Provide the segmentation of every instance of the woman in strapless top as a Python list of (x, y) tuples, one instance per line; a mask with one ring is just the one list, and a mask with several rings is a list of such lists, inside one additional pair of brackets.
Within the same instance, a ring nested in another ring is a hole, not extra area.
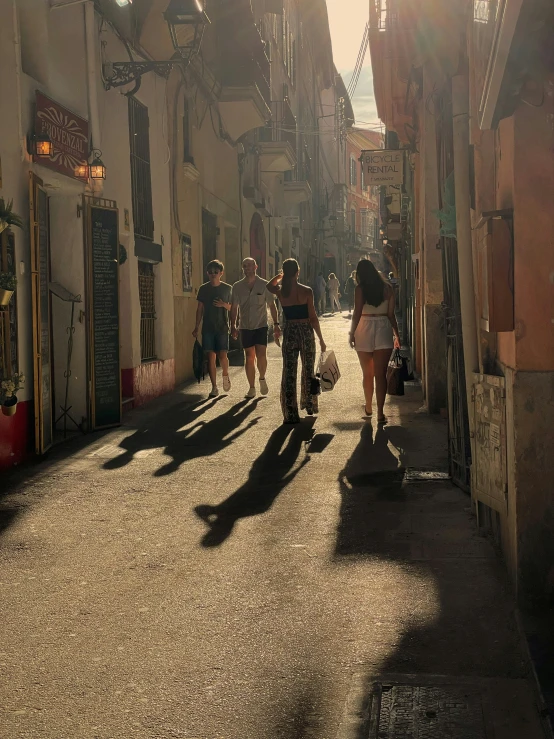
[(360, 260), (356, 272), (358, 284), (355, 289), (355, 305), (349, 337), (351, 346), (357, 351), (363, 375), (363, 387), (365, 398), (365, 414), (371, 418), (374, 389), (376, 397), (378, 423), (385, 423), (384, 407), (387, 385), (387, 368), (393, 347), (400, 348), (400, 341), (397, 321), (395, 315), (395, 297), (393, 287), (384, 280), (370, 260)]
[(318, 395), (311, 395), (311, 381), (314, 376), (316, 351), (314, 331), (318, 336), (322, 353), (326, 348), (314, 304), (313, 293), (310, 287), (298, 283), (299, 265), (295, 259), (286, 259), (283, 263), (283, 271), (269, 281), (267, 288), (271, 293), (276, 295), (282, 307), (286, 322), (284, 327), (282, 353), (283, 359), (283, 368), (281, 388), (281, 405), (285, 424), (300, 422), (297, 397), (297, 380), (298, 356), (300, 355), (302, 364), (300, 409), (305, 409), (308, 415), (313, 415), (318, 412)]

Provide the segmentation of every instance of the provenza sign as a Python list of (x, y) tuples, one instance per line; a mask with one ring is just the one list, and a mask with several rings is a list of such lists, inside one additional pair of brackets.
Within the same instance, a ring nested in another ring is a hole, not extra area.
[(75, 179), (75, 168), (89, 158), (89, 126), (88, 121), (67, 110), (38, 91), (36, 91), (35, 134), (48, 134), (53, 144), (53, 154), (48, 158), (33, 158), (40, 164)]
[(401, 150), (379, 150), (368, 150), (362, 151), (361, 160), (365, 184), (374, 186), (387, 185), (396, 185), (403, 184), (404, 180), (404, 152)]

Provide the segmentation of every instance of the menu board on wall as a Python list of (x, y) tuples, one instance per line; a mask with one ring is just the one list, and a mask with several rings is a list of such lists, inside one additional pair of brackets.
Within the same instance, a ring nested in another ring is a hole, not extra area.
[(49, 449), (53, 442), (53, 415), (51, 386), (52, 382), (51, 354), (50, 349), (50, 294), (49, 290), (50, 272), (49, 234), (48, 215), (48, 196), (44, 189), (38, 188), (36, 206), (37, 210), (38, 248), (38, 299), (40, 322), (38, 328), (39, 332), (38, 341), (40, 356), (40, 388), (42, 427), (41, 433), (43, 450)]
[(88, 213), (89, 289), (90, 344), (91, 398), (91, 420), (93, 430), (121, 424), (121, 383), (120, 360), (118, 253), (119, 249), (118, 222), (118, 211), (113, 208), (89, 205)]
[[(11, 299), (8, 310), (9, 314), (9, 345), (10, 349), (9, 353), (11, 374), (14, 375), (19, 371), (18, 358), (18, 341), (17, 318), (17, 299)], [(15, 255), (15, 238), (13, 232), (7, 232), (6, 267), (6, 271), (16, 276)]]

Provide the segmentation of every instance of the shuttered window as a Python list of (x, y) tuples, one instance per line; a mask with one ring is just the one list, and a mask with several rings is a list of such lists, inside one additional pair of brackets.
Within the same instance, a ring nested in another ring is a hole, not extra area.
[(151, 175), (149, 141), (149, 125), (148, 108), (130, 96), (128, 105), (129, 115), (131, 176), (133, 215), (135, 235), (153, 241), (154, 233)]
[(138, 261), (139, 296), (141, 311), (140, 337), (141, 355), (141, 360), (145, 361), (156, 359), (155, 326), (156, 317), (155, 310), (155, 276), (152, 264)]

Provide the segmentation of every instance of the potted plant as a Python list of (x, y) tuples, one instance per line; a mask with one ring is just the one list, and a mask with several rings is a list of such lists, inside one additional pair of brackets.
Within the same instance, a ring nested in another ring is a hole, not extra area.
[(4, 198), (0, 197), (0, 233), (10, 226), (16, 226), (22, 229), (23, 225), (23, 221), (20, 216), (13, 212), (13, 200), (5, 201)]
[(7, 306), (17, 285), (17, 280), (16, 276), (10, 273), (0, 273), (0, 306)]
[(7, 416), (12, 416), (16, 413), (18, 400), (16, 394), (24, 385), (25, 379), (23, 373), (16, 373), (11, 378), (3, 380), (1, 383), (2, 393), (2, 413)]

